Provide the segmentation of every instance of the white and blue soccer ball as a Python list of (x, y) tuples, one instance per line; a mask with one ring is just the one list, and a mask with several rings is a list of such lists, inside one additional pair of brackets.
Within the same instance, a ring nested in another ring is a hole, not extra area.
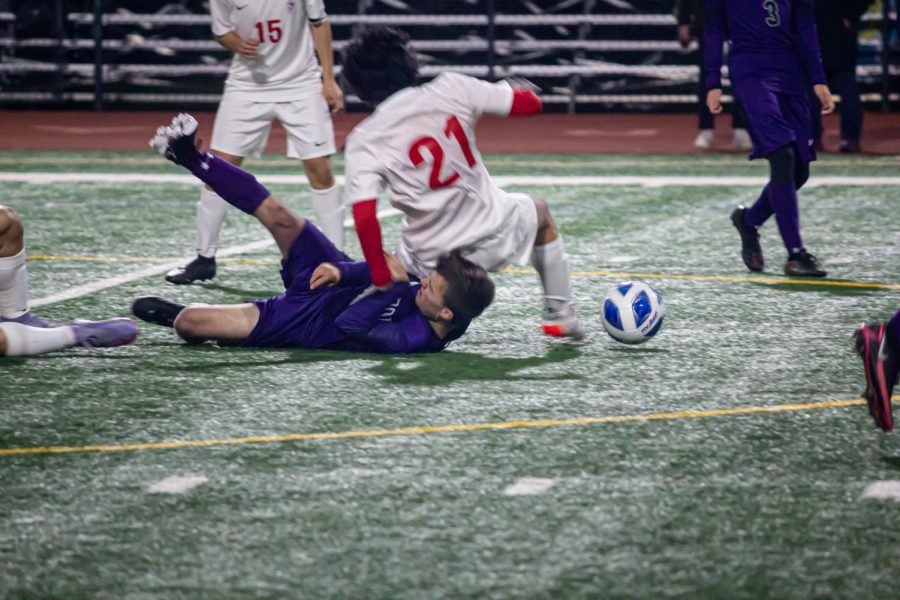
[(611, 286), (608, 290), (602, 306), (601, 315), (603, 325), (609, 335), (618, 341), (627, 344), (639, 344), (647, 341), (656, 335), (661, 329), (665, 314), (665, 309), (662, 298), (658, 291), (650, 285), (640, 282), (628, 281)]

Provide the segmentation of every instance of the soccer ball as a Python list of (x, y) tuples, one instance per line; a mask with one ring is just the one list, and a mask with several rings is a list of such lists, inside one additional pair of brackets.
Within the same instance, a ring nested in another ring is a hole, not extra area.
[(609, 335), (618, 341), (627, 344), (639, 344), (645, 342), (657, 334), (661, 328), (665, 314), (665, 308), (661, 296), (657, 290), (645, 283), (628, 281), (611, 286), (608, 290), (602, 307), (601, 316), (604, 327)]

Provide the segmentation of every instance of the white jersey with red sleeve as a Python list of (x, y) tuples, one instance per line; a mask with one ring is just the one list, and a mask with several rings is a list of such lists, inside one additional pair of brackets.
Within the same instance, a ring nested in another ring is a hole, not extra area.
[(422, 265), (431, 268), (441, 254), (459, 248), (470, 253), (495, 241), (506, 233), (511, 211), (518, 210), (507, 201), (507, 195), (493, 183), (475, 143), (475, 124), (482, 113), (509, 115), (513, 101), (513, 90), (507, 82), (491, 83), (455, 73), (444, 73), (425, 85), (402, 89), (380, 103), (373, 114), (356, 126), (348, 138), (345, 151), (347, 200), (351, 204), (376, 198), (383, 188), (388, 191), (391, 204), (405, 214), (398, 254), (407, 268)]
[(233, 31), (243, 38), (251, 37), (260, 40), (256, 59), (247, 59), (239, 55), (234, 56), (226, 82), (226, 90), (234, 96), (260, 102), (284, 102), (321, 93), (321, 77), (309, 25), (327, 18), (323, 0), (210, 0), (213, 35), (220, 36)]

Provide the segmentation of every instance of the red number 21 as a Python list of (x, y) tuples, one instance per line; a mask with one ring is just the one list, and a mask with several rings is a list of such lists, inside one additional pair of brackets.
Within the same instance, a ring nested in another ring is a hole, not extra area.
[[(439, 142), (434, 137), (424, 136), (414, 141), (409, 150), (409, 156), (414, 166), (419, 167), (426, 162), (421, 149), (426, 149), (431, 156), (433, 161), (429, 181), (430, 189), (439, 189), (451, 185), (461, 176), (455, 170), (442, 180), (440, 174), (444, 156), (444, 151)], [(444, 130), (445, 136), (455, 138), (461, 149), (469, 167), (473, 167), (477, 163), (464, 130), (457, 117), (452, 116), (447, 120)]]

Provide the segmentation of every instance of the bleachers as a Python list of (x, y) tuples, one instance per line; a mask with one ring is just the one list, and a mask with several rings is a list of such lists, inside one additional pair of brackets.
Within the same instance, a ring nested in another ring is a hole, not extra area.
[[(671, 3), (646, 0), (625, 5), (638, 8), (628, 10), (594, 0), (563, 1), (541, 8), (530, 2), (416, 2), (416, 11), (398, 1), (338, 0), (328, 2), (336, 49), (341, 50), (357, 26), (374, 23), (392, 24), (405, 29), (414, 39), (426, 79), (448, 69), (490, 79), (512, 76), (528, 77), (544, 89), (543, 99), (551, 110), (634, 110), (687, 108), (696, 101), (697, 44), (684, 51), (675, 40), (675, 18), (665, 10)], [(217, 103), (231, 56), (211, 39), (208, 14), (200, 1), (177, 3), (131, 2), (140, 14), (123, 9), (103, 14), (102, 40), (97, 40), (93, 13), (73, 11), (62, 14), (29, 15), (29, 22), (19, 27), (18, 16), (8, 11), (0, 14), (0, 102), (3, 106), (81, 104), (114, 107), (178, 106), (186, 108)], [(859, 73), (866, 101), (882, 101), (881, 39), (870, 28), (863, 37)], [(881, 15), (866, 15), (867, 27), (879, 27)], [(900, 76), (900, 66), (893, 64), (888, 69), (889, 78)], [(96, 72), (102, 72), (102, 89), (95, 88)], [(494, 4), (493, 18), (488, 16), (487, 5)], [(894, 81), (892, 100), (898, 100)], [(359, 106), (351, 96), (350, 107)]]

